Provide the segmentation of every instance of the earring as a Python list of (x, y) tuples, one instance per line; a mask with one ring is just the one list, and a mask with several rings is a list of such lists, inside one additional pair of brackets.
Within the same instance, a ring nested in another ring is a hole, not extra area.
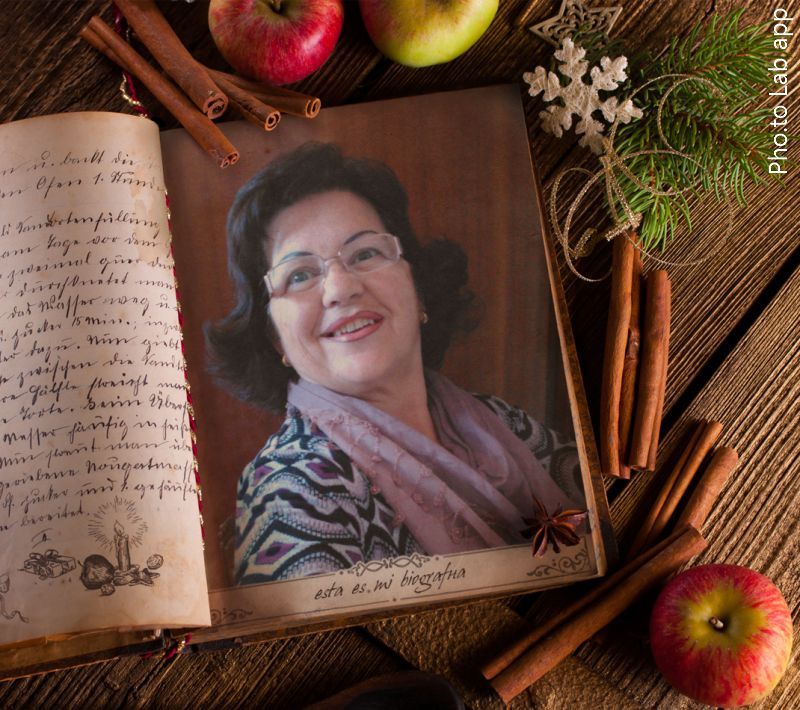
[(420, 316), (420, 320), (421, 324), (425, 325), (429, 322), (429, 318), (427, 312), (423, 310)]
[(292, 366), (291, 365), (286, 355), (284, 354), (281, 359), (283, 366), (288, 368)]

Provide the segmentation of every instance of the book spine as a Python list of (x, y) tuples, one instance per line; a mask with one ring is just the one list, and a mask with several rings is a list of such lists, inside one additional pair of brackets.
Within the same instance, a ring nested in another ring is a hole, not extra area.
[(196, 423), (193, 401), (191, 393), (183, 334), (184, 322), (180, 297), (180, 292), (175, 264), (173, 245), (172, 219), (169, 194), (165, 187), (166, 214), (169, 236), (170, 253), (172, 257), (173, 265), (172, 269), (175, 291), (179, 325), (181, 332), (181, 354), (185, 383), (185, 389), (187, 400), (187, 412), (189, 419), (193, 473), (197, 491), (198, 513), (202, 539), (205, 544), (205, 530), (203, 516), (202, 492), (198, 462)]

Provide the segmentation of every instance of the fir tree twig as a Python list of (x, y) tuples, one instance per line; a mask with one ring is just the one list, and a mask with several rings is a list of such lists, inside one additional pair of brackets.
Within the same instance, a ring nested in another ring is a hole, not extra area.
[[(634, 211), (644, 213), (639, 236), (645, 248), (664, 248), (683, 222), (690, 232), (692, 228), (688, 197), (712, 193), (720, 201), (726, 193), (732, 194), (740, 205), (745, 205), (744, 188), (747, 181), (763, 182), (768, 170), (768, 157), (773, 144), (767, 121), (772, 112), (767, 108), (751, 107), (771, 81), (766, 68), (773, 52), (772, 41), (766, 25), (741, 27), (742, 9), (721, 18), (714, 16), (704, 33), (699, 22), (683, 40), (674, 39), (662, 55), (633, 67), (630, 85), (635, 87), (662, 76), (677, 75), (692, 77), (672, 90), (664, 105), (661, 123), (664, 137), (671, 148), (689, 157), (659, 154), (641, 155), (626, 161), (626, 165), (645, 185), (659, 192), (675, 191), (673, 196), (654, 195), (622, 175), (618, 179), (626, 199)], [(666, 150), (659, 133), (657, 107), (664, 93), (679, 80), (673, 77), (653, 82), (638, 93), (633, 102), (645, 111), (644, 118), (618, 127), (615, 151), (622, 156), (638, 152)], [(612, 209), (621, 210), (617, 203)]]

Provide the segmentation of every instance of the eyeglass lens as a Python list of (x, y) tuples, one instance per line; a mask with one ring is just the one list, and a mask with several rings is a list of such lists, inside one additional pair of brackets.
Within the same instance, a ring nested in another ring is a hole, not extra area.
[(365, 233), (345, 244), (337, 256), (325, 260), (314, 254), (295, 257), (279, 264), (269, 271), (266, 280), (273, 297), (306, 290), (315, 286), (326, 275), (329, 261), (338, 259), (344, 268), (351, 273), (364, 273), (378, 270), (395, 262), (400, 258), (401, 252), (397, 238), (387, 234)]

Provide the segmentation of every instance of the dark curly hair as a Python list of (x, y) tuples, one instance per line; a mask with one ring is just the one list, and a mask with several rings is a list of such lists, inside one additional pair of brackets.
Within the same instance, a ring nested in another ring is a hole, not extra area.
[(423, 362), (427, 367), (438, 368), (455, 332), (469, 330), (474, 324), (472, 309), (474, 294), (467, 289), (467, 257), (459, 245), (446, 240), (434, 240), (422, 247), (409, 223), (407, 194), (393, 171), (382, 162), (343, 156), (338, 146), (311, 142), (305, 144), (269, 164), (238, 191), (228, 215), (227, 224), (229, 273), (234, 287), (236, 303), (228, 315), (215, 324), (206, 323), (204, 330), (211, 372), (239, 399), (278, 413), (285, 407), (288, 382), (296, 378), (295, 371), (282, 365), (280, 353), (276, 349), (277, 336), (268, 312), (268, 295), (262, 276), (270, 269), (264, 248), (268, 225), (280, 211), (309, 196), (335, 190), (348, 191), (364, 199), (375, 208), (387, 231), (399, 237), (405, 258), (410, 265), (415, 285), (429, 318), (421, 333)]

